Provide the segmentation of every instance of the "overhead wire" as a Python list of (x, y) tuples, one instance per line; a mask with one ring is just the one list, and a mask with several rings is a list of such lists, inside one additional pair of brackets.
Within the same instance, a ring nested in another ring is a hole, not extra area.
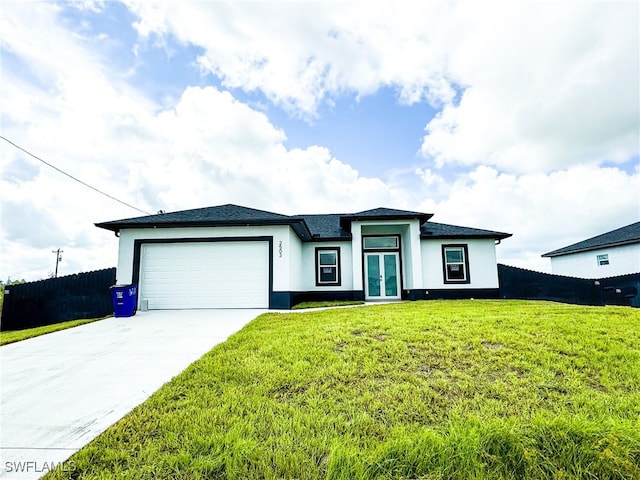
[(150, 215), (152, 214), (134, 206), (115, 197), (81, 180), (50, 163), (13, 142), (0, 134), (0, 139), (1, 139), (35, 159), (39, 161), (60, 173), (85, 186), (121, 204), (145, 214)]

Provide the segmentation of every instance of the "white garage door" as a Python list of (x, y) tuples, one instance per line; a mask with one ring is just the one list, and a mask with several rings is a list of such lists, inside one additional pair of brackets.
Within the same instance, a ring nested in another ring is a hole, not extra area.
[(226, 308), (269, 308), (269, 262), (268, 241), (237, 241), (235, 242), (203, 242), (148, 244), (142, 246), (141, 254), (139, 299), (148, 301), (148, 309)]

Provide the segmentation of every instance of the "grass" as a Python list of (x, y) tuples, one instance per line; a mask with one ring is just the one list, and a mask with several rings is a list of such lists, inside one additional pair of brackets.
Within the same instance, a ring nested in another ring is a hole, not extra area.
[(366, 302), (362, 301), (345, 300), (343, 301), (322, 301), (306, 302), (302, 302), (293, 306), (291, 310), (306, 309), (328, 307), (350, 306), (357, 305), (362, 305)]
[(640, 311), (625, 307), (584, 307), (541, 302), (507, 301), (428, 301), (291, 314), (264, 314), (200, 359), (160, 389), (145, 402), (72, 457), (76, 469), (72, 475), (57, 470), (45, 478), (51, 478), (300, 479), (640, 479)]
[(27, 339), (70, 328), (100, 320), (101, 319), (78, 319), (80, 320), (75, 320), (44, 326), (21, 330), (0, 332), (0, 345), (4, 345), (21, 341)]

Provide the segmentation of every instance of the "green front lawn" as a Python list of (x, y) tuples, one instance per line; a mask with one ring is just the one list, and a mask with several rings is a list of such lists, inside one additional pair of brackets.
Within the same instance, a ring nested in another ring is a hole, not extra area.
[[(583, 307), (541, 302), (507, 301), (430, 301), (290, 314), (271, 313), (261, 316), (162, 387), (151, 398), (72, 457), (76, 469), (70, 478), (261, 479), (265, 478), (330, 479), (640, 479), (640, 311), (624, 307)], [(70, 473), (59, 471), (46, 478), (69, 478)]]
[(362, 301), (343, 300), (339, 301), (326, 301), (306, 302), (302, 302), (293, 306), (292, 310), (308, 309), (315, 308), (338, 307), (343, 306), (351, 306), (362, 305), (366, 302)]
[(39, 336), (57, 331), (75, 327), (84, 324), (93, 322), (101, 319), (81, 319), (79, 320), (75, 320), (44, 326), (21, 330), (0, 332), (0, 345), (10, 344), (30, 338)]

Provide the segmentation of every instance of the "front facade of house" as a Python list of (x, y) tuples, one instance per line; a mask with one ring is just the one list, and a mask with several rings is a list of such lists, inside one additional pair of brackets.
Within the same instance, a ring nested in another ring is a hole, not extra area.
[(640, 222), (631, 224), (568, 246), (546, 253), (541, 256), (551, 258), (551, 267), (554, 274), (594, 279), (624, 275), (640, 272)]
[(258, 308), (287, 309), (300, 301), (349, 299), (375, 301), (407, 299), (498, 297), (498, 283), (495, 244), (511, 234), (429, 222), (430, 214), (382, 208), (351, 214), (306, 215), (288, 216), (232, 205), (162, 214), (97, 224), (98, 227), (114, 231), (119, 237), (118, 284), (138, 284), (138, 308), (145, 309), (215, 308)]

